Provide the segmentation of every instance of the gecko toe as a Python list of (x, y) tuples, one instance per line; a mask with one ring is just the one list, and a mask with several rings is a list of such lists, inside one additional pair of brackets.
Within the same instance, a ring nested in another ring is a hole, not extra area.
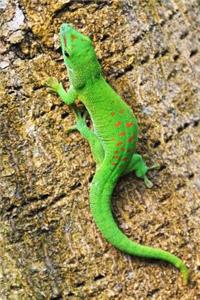
[(153, 183), (149, 180), (147, 176), (145, 174), (144, 178), (144, 182), (147, 188), (152, 188), (153, 187)]

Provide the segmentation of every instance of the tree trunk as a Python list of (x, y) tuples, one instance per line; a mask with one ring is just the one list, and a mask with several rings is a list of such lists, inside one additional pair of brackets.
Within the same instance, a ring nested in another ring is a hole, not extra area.
[[(199, 217), (200, 181), (200, 47), (200, 5), (198, 0), (154, 0), (50, 1), (5, 1), (0, 1), (1, 18), (0, 67), (1, 159), (0, 204), (0, 299), (121, 299), (125, 300), (158, 299), (198, 299), (200, 282), (199, 274), (200, 262), (199, 252), (200, 244)], [(59, 27), (64, 22), (68, 22), (92, 38), (107, 80), (131, 107), (139, 119), (140, 135), (138, 150), (146, 159), (149, 165), (157, 162), (161, 164), (160, 170), (150, 172), (149, 176), (155, 186), (150, 190), (132, 174), (121, 179), (113, 195), (113, 210), (120, 227), (131, 240), (167, 250), (183, 259), (191, 270), (191, 279), (189, 287), (184, 287), (178, 271), (167, 263), (137, 259), (120, 252), (102, 238), (92, 219), (89, 208), (88, 190), (95, 168), (88, 144), (76, 131), (67, 135), (67, 128), (74, 124), (75, 119), (72, 111), (44, 86), (49, 76), (58, 77), (68, 88), (68, 81), (59, 46)]]

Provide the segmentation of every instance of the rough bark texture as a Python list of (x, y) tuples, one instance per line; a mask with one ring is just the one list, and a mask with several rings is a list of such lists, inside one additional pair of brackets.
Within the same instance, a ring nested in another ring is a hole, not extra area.
[[(0, 0), (1, 17), (0, 74), (1, 151), (0, 252), (0, 299), (119, 299), (128, 300), (155, 299), (194, 300), (200, 298), (200, 255), (200, 222), (200, 80), (200, 5), (198, 0), (138, 0), (72, 1), (68, 0), (16, 1)], [(146, 189), (143, 183), (132, 175), (122, 178), (113, 196), (114, 211), (120, 227), (131, 238), (143, 244), (160, 247), (180, 256), (191, 269), (191, 281), (188, 287), (183, 287), (178, 271), (168, 264), (138, 259), (124, 254), (115, 249), (102, 238), (90, 215), (88, 197), (89, 185), (95, 169), (88, 144), (77, 132), (67, 135), (66, 130), (74, 123), (74, 115), (61, 101), (44, 86), (48, 76), (55, 76), (68, 85), (65, 68), (61, 56), (58, 37), (59, 27), (64, 22), (69, 22), (92, 37), (107, 80), (132, 107), (139, 119), (141, 136), (137, 149), (145, 156), (149, 164), (160, 162), (161, 170), (149, 173), (154, 185), (152, 190)]]

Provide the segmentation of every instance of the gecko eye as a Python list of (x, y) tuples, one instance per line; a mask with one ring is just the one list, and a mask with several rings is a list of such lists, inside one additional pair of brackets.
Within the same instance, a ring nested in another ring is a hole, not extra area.
[(67, 57), (69, 57), (70, 56), (68, 52), (67, 51), (66, 49), (64, 52)]

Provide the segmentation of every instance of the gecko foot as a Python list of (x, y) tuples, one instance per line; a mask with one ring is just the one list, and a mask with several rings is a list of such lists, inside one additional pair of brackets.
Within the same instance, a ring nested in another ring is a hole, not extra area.
[(87, 118), (88, 113), (89, 112), (85, 111), (82, 117), (81, 113), (76, 106), (74, 106), (72, 107), (75, 113), (76, 117), (76, 124), (68, 129), (67, 132), (68, 133), (70, 133), (77, 130), (80, 132), (83, 131), (81, 130), (87, 127), (86, 117)]
[(58, 80), (54, 77), (49, 77), (46, 83), (48, 87), (49, 87), (55, 92), (57, 92), (60, 86), (60, 84)]

